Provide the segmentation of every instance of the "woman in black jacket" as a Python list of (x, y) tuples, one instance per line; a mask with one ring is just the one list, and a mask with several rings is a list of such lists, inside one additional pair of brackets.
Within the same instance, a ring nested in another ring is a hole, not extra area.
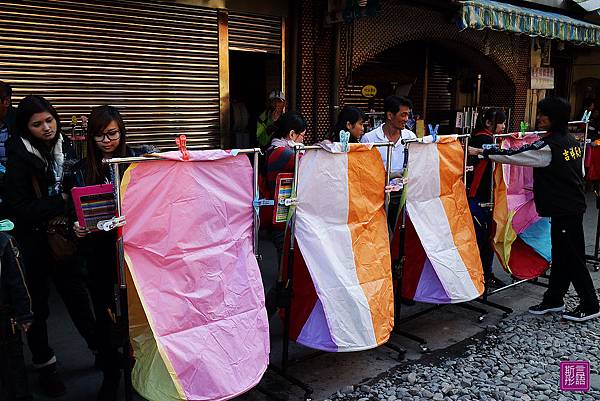
[[(117, 280), (117, 234), (114, 230), (109, 232), (99, 231), (91, 232), (89, 228), (81, 227), (76, 221), (74, 228), (76, 235), (80, 238), (79, 249), (86, 265), (89, 276), (89, 287), (96, 316), (99, 350), (98, 357), (104, 377), (98, 396), (99, 401), (115, 401), (120, 377), (121, 358), (117, 348), (124, 343), (116, 334), (114, 316), (116, 307), (114, 293)], [(80, 161), (74, 168), (74, 180), (76, 186), (86, 186), (110, 183), (113, 181), (108, 165), (102, 163), (102, 158), (134, 156), (151, 151), (148, 147), (137, 153), (126, 145), (126, 130), (121, 116), (116, 108), (109, 106), (100, 106), (93, 109), (88, 119), (87, 144), (87, 158)]]
[(17, 135), (12, 138), (7, 149), (8, 158), (6, 176), (6, 202), (15, 224), (15, 236), (19, 242), (24, 259), (28, 286), (32, 302), (34, 321), (27, 333), (28, 344), (32, 355), (34, 367), (38, 368), (41, 390), (49, 396), (58, 396), (67, 391), (56, 369), (56, 357), (48, 342), (47, 319), (49, 315), (49, 282), (51, 278), (68, 310), (75, 325), (91, 349), (96, 349), (93, 316), (81, 274), (74, 261), (58, 265), (51, 256), (46, 229), (50, 221), (66, 215), (68, 207), (68, 195), (63, 192), (61, 186), (64, 160), (60, 122), (57, 112), (44, 98), (37, 96), (27, 96), (19, 103), (16, 119)]

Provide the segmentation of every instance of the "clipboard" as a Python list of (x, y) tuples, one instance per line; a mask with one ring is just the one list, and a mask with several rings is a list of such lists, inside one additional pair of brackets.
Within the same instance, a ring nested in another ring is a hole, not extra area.
[(281, 173), (277, 175), (275, 193), (275, 205), (273, 213), (273, 224), (277, 224), (286, 223), (289, 209), (289, 206), (286, 206), (281, 202), (291, 197), (292, 190), (292, 186), (294, 174), (292, 173)]
[(113, 187), (112, 183), (81, 187), (76, 187), (71, 190), (72, 197), (79, 225), (94, 231), (99, 231), (97, 227), (97, 223), (102, 220), (109, 220), (116, 216), (116, 206), (114, 198)]

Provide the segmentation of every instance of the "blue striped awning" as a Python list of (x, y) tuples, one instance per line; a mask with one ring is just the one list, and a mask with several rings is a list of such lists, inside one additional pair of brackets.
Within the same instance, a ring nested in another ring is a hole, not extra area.
[(495, 30), (526, 34), (533, 37), (541, 37), (566, 41), (593, 46), (600, 46), (600, 26), (559, 14), (521, 7), (489, 0), (471, 0), (461, 2), (462, 6), (457, 23), (460, 29), (472, 28), (481, 30), (487, 28)]

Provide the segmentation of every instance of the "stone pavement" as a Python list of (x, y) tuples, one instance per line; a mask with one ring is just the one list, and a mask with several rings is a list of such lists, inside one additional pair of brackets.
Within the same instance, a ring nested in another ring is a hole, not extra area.
[[(394, 401), (449, 400), (470, 401), (487, 400), (506, 401), (587, 400), (600, 399), (600, 378), (598, 371), (600, 360), (600, 320), (580, 324), (562, 321), (559, 315), (533, 316), (523, 311), (512, 315), (495, 326), (491, 326), (480, 336), (456, 347), (457, 356), (433, 355), (424, 361), (400, 367), (371, 382), (355, 387), (347, 387), (333, 396), (331, 400), (355, 400), (362, 401), (373, 400)], [(588, 360), (592, 367), (592, 390), (587, 393), (568, 393), (559, 391), (559, 364), (560, 360)], [(576, 303), (571, 295), (566, 303), (573, 308)]]
[[(338, 391), (344, 392), (341, 398), (355, 400), (362, 398), (378, 400), (426, 400), (429, 395), (443, 394), (443, 400), (512, 400), (543, 399), (544, 394), (552, 400), (600, 399), (598, 391), (582, 394), (558, 393), (557, 366), (561, 358), (575, 359), (575, 355), (591, 361), (593, 370), (597, 373), (600, 368), (599, 359), (600, 321), (581, 324), (563, 323), (552, 317), (531, 317), (526, 314), (527, 307), (539, 301), (544, 289), (528, 282), (495, 295), (490, 300), (513, 308), (515, 313), (505, 319), (501, 311), (474, 303), (488, 311), (483, 321), (479, 321), (480, 314), (454, 305), (445, 306), (401, 325), (400, 329), (425, 338), (432, 353), (423, 355), (416, 342), (394, 334), (390, 341), (407, 349), (406, 360), (399, 361), (396, 351), (384, 346), (372, 350), (354, 353), (320, 354), (292, 343), (290, 351), (292, 359), (297, 360), (289, 369), (289, 373), (312, 386), (314, 399), (320, 400), (337, 398)], [(57, 354), (60, 369), (68, 388), (68, 394), (55, 400), (94, 400), (101, 381), (101, 373), (93, 369), (93, 358), (71, 323), (60, 300), (53, 294), (49, 324), (51, 343)], [(260, 385), (288, 399), (302, 399), (303, 392), (268, 371)], [(265, 260), (261, 267), (266, 288), (276, 276), (274, 249), (264, 238), (260, 246)], [(597, 211), (591, 195), (588, 199), (588, 212), (584, 221), (588, 254), (593, 251)], [(278, 318), (271, 320), (272, 344), (272, 361), (279, 365), (281, 345), (281, 326)], [(400, 316), (405, 317), (426, 309), (428, 305), (419, 304), (412, 306), (402, 306)], [(245, 400), (263, 400), (267, 398), (259, 391), (255, 389), (238, 398)], [(41, 396), (37, 391), (34, 375), (30, 368), (30, 379), (36, 400), (51, 400)], [(597, 288), (600, 287), (600, 272), (592, 274)], [(509, 279), (497, 265), (495, 270), (502, 279)]]

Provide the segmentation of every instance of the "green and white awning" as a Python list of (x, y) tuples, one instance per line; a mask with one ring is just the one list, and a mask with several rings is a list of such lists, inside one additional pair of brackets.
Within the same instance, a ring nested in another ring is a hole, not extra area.
[(526, 34), (533, 37), (541, 37), (594, 46), (600, 46), (600, 26), (555, 13), (548, 12), (487, 0), (470, 0), (461, 2), (462, 6), (457, 23), (460, 29), (472, 28), (481, 30), (487, 28), (495, 30)]
[(587, 11), (594, 11), (600, 9), (600, 0), (574, 0), (578, 5)]

